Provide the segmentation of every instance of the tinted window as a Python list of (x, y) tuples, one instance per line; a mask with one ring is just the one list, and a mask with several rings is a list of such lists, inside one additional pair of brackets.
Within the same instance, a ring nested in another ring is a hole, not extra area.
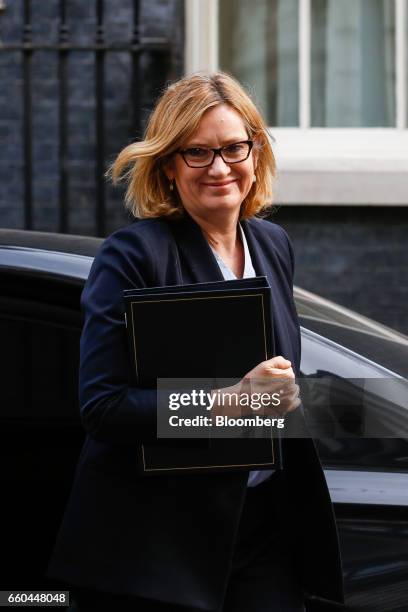
[(300, 316), (299, 318), (302, 326), (323, 336), (379, 364), (383, 367), (404, 377), (408, 378), (408, 342), (394, 340), (365, 330), (360, 330), (333, 322)]
[(22, 582), (30, 588), (51, 588), (44, 576), (68, 497), (78, 456), (83, 443), (84, 433), (80, 426), (77, 393), (80, 326), (79, 303), (80, 286), (26, 275), (21, 272), (0, 275), (0, 329), (2, 364), (0, 379), (2, 392), (0, 415), (0, 459), (2, 467), (0, 483), (7, 492), (7, 503), (2, 504), (0, 515), (0, 533), (3, 555), (7, 560), (3, 578), (11, 588), (16, 588)]
[(73, 324), (72, 313), (61, 309), (34, 302), (12, 301), (12, 312), (5, 312), (4, 304), (0, 316), (0, 333), (2, 340), (3, 363), (1, 377), (2, 389), (1, 418), (37, 420), (46, 419), (60, 419), (78, 416), (77, 386), (79, 355), (79, 342), (80, 332), (78, 315), (77, 325)]

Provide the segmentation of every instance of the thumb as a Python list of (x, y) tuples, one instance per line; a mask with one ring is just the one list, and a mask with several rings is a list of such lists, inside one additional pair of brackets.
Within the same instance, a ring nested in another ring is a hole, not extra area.
[(284, 369), (290, 368), (292, 364), (290, 363), (292, 362), (286, 359), (282, 356), (277, 356), (271, 360), (271, 366), (275, 368)]

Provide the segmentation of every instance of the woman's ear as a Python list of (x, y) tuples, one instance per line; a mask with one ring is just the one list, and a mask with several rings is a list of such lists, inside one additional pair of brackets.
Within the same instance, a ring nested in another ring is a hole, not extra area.
[(162, 167), (164, 172), (168, 180), (170, 181), (174, 180), (174, 174), (175, 176), (174, 167), (174, 161), (170, 158)]

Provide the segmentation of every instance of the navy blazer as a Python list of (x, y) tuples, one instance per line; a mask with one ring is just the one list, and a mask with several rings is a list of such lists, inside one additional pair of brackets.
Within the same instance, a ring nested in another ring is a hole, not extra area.
[[(93, 263), (81, 300), (84, 316), (80, 362), (80, 416), (87, 435), (79, 460), (72, 490), (49, 566), (47, 575), (80, 586), (128, 594), (214, 610), (221, 609), (248, 479), (248, 472), (140, 477), (136, 470), (136, 448), (139, 442), (156, 438), (156, 394), (154, 390), (131, 387), (122, 295), (123, 289), (223, 280), (222, 273), (199, 227), (188, 215), (178, 220), (153, 219), (139, 221), (117, 231), (104, 241)], [(343, 599), (341, 566), (334, 515), (323, 473), (312, 439), (285, 439), (283, 443), (283, 475), (280, 495), (277, 500), (287, 532), (297, 543), (297, 560), (306, 592), (339, 602)], [(286, 232), (276, 224), (255, 218), (241, 222), (257, 275), (267, 275), (271, 288), (276, 352), (292, 362), (296, 375), (300, 375), (300, 332), (292, 291), (294, 262), (292, 248)]]

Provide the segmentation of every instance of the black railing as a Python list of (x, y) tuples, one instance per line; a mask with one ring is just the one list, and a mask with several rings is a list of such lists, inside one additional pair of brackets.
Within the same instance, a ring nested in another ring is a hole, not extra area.
[[(104, 236), (106, 232), (106, 192), (104, 175), (106, 168), (105, 133), (105, 66), (107, 53), (129, 53), (131, 57), (132, 102), (131, 137), (141, 136), (142, 130), (142, 108), (143, 98), (140, 94), (141, 83), (144, 78), (141, 60), (143, 54), (151, 54), (153, 65), (160, 66), (160, 81), (164, 84), (170, 75), (170, 43), (164, 38), (141, 37), (139, 1), (135, 0), (131, 3), (133, 15), (132, 35), (129, 41), (124, 43), (109, 43), (106, 38), (104, 0), (95, 0), (95, 15), (96, 19), (94, 40), (83, 44), (71, 40), (69, 24), (67, 18), (67, 0), (59, 0), (59, 26), (57, 39), (55, 43), (33, 41), (33, 29), (30, 0), (23, 0), (23, 25), (21, 42), (15, 44), (8, 42), (0, 44), (0, 53), (20, 51), (22, 55), (23, 93), (23, 137), (24, 229), (34, 229), (33, 198), (33, 83), (32, 72), (33, 56), (40, 51), (48, 51), (57, 55), (58, 61), (58, 154), (59, 178), (58, 231), (62, 233), (69, 232), (69, 186), (70, 182), (68, 153), (69, 137), (69, 98), (68, 59), (70, 54), (76, 52), (89, 52), (94, 54), (95, 60), (94, 66), (95, 104), (94, 126), (95, 132), (95, 233), (100, 236)], [(0, 12), (0, 21), (3, 16)]]

